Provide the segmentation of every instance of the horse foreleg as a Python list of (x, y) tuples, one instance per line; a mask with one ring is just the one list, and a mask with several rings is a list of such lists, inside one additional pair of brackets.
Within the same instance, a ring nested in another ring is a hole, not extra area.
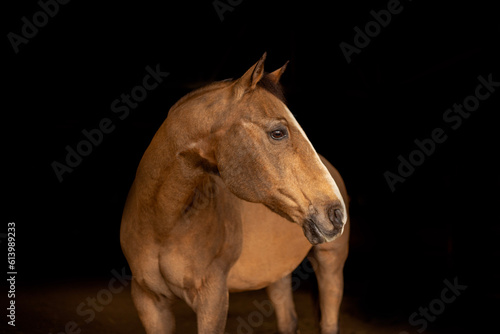
[(151, 291), (139, 285), (135, 279), (132, 280), (131, 291), (132, 297), (142, 323), (147, 334), (167, 334), (174, 333), (175, 329), (175, 319), (171, 309), (171, 301), (163, 296), (158, 296)]
[[(343, 268), (347, 255), (347, 245), (342, 243), (336, 247), (332, 247), (331, 243), (327, 243), (318, 245), (314, 247), (313, 257), (316, 261), (313, 263), (318, 282), (320, 302), (321, 318), (320, 326), (322, 334), (339, 334), (338, 320), (339, 316), (339, 310), (343, 294)], [(337, 241), (333, 241), (335, 244)]]
[(226, 279), (222, 277), (213, 277), (214, 276), (205, 280), (205, 284), (197, 290), (192, 306), (197, 316), (198, 333), (203, 334), (219, 334), (224, 332), (227, 316), (229, 300), (229, 296), (226, 281)]
[(278, 330), (280, 334), (293, 334), (298, 333), (297, 328), (297, 316), (294, 305), (291, 283), (291, 274), (290, 274), (273, 283), (267, 287), (267, 293), (274, 307), (278, 326)]

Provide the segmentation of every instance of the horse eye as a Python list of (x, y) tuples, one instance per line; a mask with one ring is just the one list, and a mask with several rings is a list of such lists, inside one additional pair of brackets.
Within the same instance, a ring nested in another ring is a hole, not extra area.
[(271, 138), (275, 140), (280, 140), (286, 137), (286, 135), (287, 135), (285, 130), (273, 130), (270, 134)]

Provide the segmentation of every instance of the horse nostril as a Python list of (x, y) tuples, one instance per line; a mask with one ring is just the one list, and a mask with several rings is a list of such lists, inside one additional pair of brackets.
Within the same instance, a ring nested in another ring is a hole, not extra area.
[(329, 210), (328, 214), (330, 220), (335, 227), (341, 228), (343, 225), (343, 213), (341, 209), (340, 210), (338, 206), (332, 206)]
[(343, 215), (341, 210), (339, 209), (335, 209), (334, 212), (335, 220), (338, 224), (342, 225), (343, 223)]

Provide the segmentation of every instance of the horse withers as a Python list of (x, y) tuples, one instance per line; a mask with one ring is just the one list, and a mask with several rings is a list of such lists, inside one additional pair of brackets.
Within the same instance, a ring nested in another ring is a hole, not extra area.
[(335, 168), (315, 151), (304, 132), (284, 102), (278, 81), (287, 65), (271, 73), (264, 73), (265, 55), (239, 79), (216, 82), (192, 92), (182, 98), (171, 108), (165, 121), (155, 135), (141, 160), (123, 212), (121, 231), (121, 245), (132, 272), (132, 297), (147, 334), (172, 333), (176, 329), (172, 309), (173, 301), (180, 297), (196, 312), (198, 333), (223, 333), (227, 316), (229, 292), (266, 288), (275, 311), (279, 333), (297, 333), (297, 317), (292, 297), (291, 274), (311, 250), (312, 258), (319, 286), (322, 333), (338, 333), (338, 317), (343, 289), (343, 267), (348, 251), (348, 199), (343, 181)]

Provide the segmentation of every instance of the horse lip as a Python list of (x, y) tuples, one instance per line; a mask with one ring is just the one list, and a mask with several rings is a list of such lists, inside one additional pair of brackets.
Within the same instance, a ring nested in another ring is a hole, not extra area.
[(323, 232), (318, 228), (317, 224), (313, 221), (312, 221), (310, 225), (310, 228), (314, 229), (315, 233), (323, 239), (323, 242), (326, 241), (326, 238)]
[(316, 223), (311, 219), (307, 219), (304, 223), (303, 226), (303, 230), (306, 237), (310, 243), (314, 245), (326, 242), (328, 240), (327, 239), (324, 234), (318, 227)]
[(333, 241), (338, 237), (342, 235), (344, 226), (337, 226), (336, 224), (332, 224), (333, 226), (333, 230), (328, 232), (323, 231), (318, 225), (313, 218), (309, 218), (304, 221), (303, 227), (304, 233), (306, 237), (313, 245), (321, 243)]

